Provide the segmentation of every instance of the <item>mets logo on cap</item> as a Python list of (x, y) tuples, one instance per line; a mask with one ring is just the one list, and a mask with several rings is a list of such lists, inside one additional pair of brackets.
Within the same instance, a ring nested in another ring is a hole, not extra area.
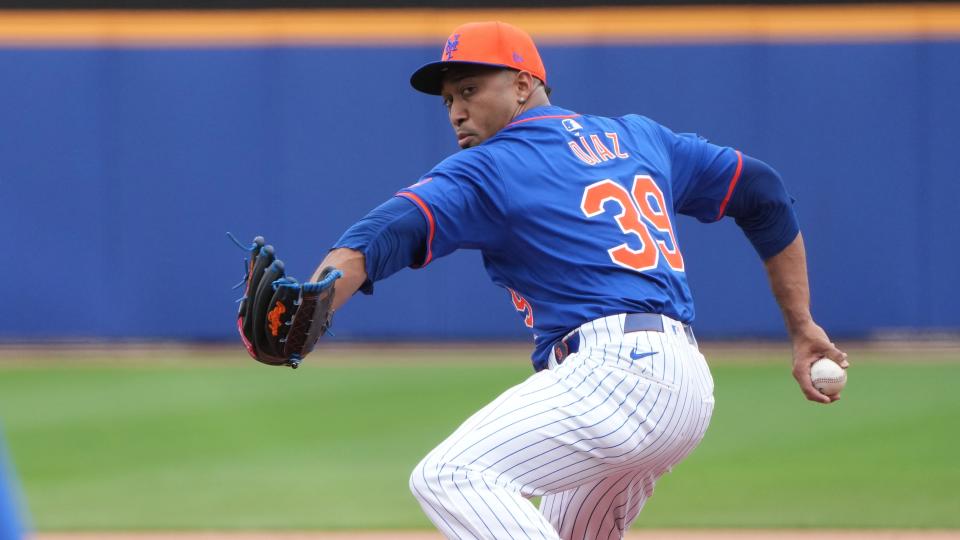
[(447, 41), (444, 50), (443, 56), (445, 61), (449, 61), (452, 60), (453, 53), (457, 51), (457, 47), (459, 43), (459, 38), (460, 34), (453, 34)]

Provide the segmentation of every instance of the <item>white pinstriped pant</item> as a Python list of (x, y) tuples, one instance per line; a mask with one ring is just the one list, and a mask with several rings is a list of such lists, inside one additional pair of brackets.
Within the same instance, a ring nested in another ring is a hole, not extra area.
[[(652, 493), (656, 480), (689, 454), (703, 437), (713, 410), (713, 381), (703, 355), (688, 341), (681, 324), (663, 316), (664, 332), (646, 331), (623, 333), (624, 314), (594, 320), (580, 327), (580, 348), (558, 365), (554, 364), (507, 391), (471, 417), (423, 459), (410, 476), (410, 488), (431, 520), (448, 538), (521, 539), (620, 539)], [(527, 498), (542, 496), (539, 511)], [(649, 351), (656, 354), (633, 360)]]

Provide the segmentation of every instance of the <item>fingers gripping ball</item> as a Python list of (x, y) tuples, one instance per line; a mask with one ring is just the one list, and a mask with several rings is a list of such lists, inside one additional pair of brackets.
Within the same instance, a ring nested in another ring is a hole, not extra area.
[(251, 356), (258, 361), (270, 365), (285, 365), (296, 368), (307, 354), (312, 351), (317, 341), (331, 326), (333, 313), (332, 304), (335, 290), (334, 283), (343, 274), (332, 266), (324, 269), (318, 282), (300, 283), (295, 279), (285, 274), (283, 262), (275, 257), (273, 246), (266, 245), (262, 237), (256, 237), (249, 249), (251, 258), (246, 265), (245, 292), (240, 304), (237, 321), (237, 327), (244, 345)]
[(835, 362), (827, 358), (821, 358), (812, 364), (811, 369), (811, 380), (815, 388), (822, 393), (828, 396), (835, 396), (841, 392), (845, 385), (847, 378), (846, 371)]

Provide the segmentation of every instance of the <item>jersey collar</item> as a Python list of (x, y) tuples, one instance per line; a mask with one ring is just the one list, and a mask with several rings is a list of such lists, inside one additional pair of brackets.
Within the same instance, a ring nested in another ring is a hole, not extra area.
[(532, 108), (517, 116), (513, 121), (506, 125), (503, 129), (507, 129), (514, 126), (542, 119), (557, 118), (572, 118), (580, 115), (564, 108), (551, 105), (545, 105)]

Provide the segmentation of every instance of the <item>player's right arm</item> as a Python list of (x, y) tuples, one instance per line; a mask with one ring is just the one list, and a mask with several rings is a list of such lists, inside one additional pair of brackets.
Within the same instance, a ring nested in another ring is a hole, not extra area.
[(844, 368), (848, 367), (847, 356), (832, 343), (824, 330), (816, 324), (810, 311), (810, 300), (805, 251), (802, 235), (798, 233), (792, 242), (778, 253), (765, 260), (765, 264), (773, 293), (781, 309), (787, 330), (793, 345), (793, 375), (807, 399), (823, 403), (830, 403), (839, 399), (839, 395), (835, 396), (827, 396), (818, 391), (811, 382), (810, 370), (813, 363), (824, 357), (830, 358)]
[(725, 214), (734, 218), (764, 262), (773, 294), (780, 308), (793, 348), (793, 376), (808, 400), (823, 403), (830, 403), (839, 399), (839, 395), (827, 396), (818, 391), (812, 383), (810, 373), (811, 365), (824, 356), (831, 359), (844, 368), (848, 366), (846, 355), (832, 343), (823, 329), (816, 324), (810, 311), (810, 298), (805, 250), (798, 220), (793, 208), (793, 198), (789, 195), (779, 174), (765, 162), (740, 155), (740, 181), (729, 187), (726, 198)]
[(810, 366), (823, 356), (832, 359), (844, 368), (848, 366), (846, 355), (831, 343), (825, 331), (815, 323), (810, 311), (810, 299), (805, 252), (798, 219), (793, 209), (793, 198), (788, 194), (779, 173), (767, 164), (732, 149), (714, 145), (692, 134), (677, 135), (661, 126), (660, 135), (671, 156), (676, 212), (693, 216), (703, 222), (715, 222), (726, 216), (734, 218), (764, 262), (774, 296), (782, 312), (793, 350), (793, 374), (807, 400), (825, 403), (835, 401), (839, 396), (826, 396), (815, 389), (810, 378)]

